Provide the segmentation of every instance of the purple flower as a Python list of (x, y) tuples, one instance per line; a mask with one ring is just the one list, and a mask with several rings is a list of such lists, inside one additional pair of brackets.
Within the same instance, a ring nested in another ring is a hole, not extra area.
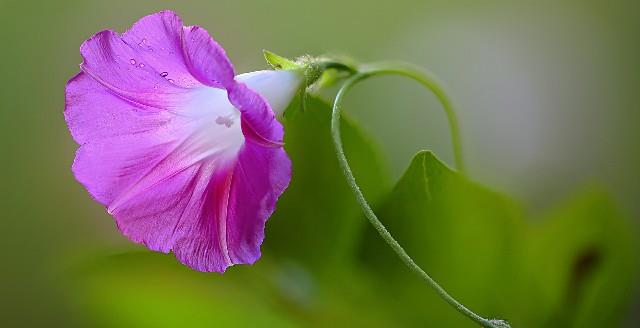
[(292, 99), (302, 82), (302, 73), (294, 71), (259, 71), (235, 76), (233, 67), (222, 48), (200, 26), (185, 27), (179, 17), (171, 11), (165, 11), (142, 18), (123, 34), (107, 30), (98, 33), (83, 43), (80, 50), (84, 60), (79, 73), (67, 83), (65, 118), (74, 140), (80, 144), (72, 169), (76, 177), (96, 200), (106, 206), (122, 233), (132, 241), (146, 245), (149, 249), (166, 253), (173, 251), (178, 260), (196, 270), (223, 272), (231, 265), (253, 263), (259, 258), (265, 223), (274, 210), (277, 199), (288, 185), (291, 175), (291, 163), (283, 148), (283, 127), (276, 119)]

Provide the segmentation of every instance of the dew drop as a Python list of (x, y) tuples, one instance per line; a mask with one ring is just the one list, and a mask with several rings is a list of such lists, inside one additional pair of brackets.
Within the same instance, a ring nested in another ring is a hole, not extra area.
[(173, 79), (169, 79), (167, 80), (171, 83), (174, 83), (174, 80)]
[(140, 63), (138, 66), (138, 67), (143, 68), (145, 67), (145, 64), (144, 63)]
[(137, 64), (136, 63), (135, 59), (130, 59), (130, 63), (133, 65)]
[(161, 71), (160, 76), (164, 77), (168, 76), (168, 72), (162, 72)]

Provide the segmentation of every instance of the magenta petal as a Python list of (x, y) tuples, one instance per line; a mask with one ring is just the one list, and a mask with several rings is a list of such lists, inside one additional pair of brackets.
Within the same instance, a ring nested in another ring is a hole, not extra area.
[[(205, 202), (198, 208), (202, 211), (197, 222), (184, 222), (180, 227), (174, 250), (177, 258), (184, 264), (201, 271), (222, 271), (234, 264), (253, 264), (260, 256), (260, 246), (264, 238), (265, 223), (273, 212), (278, 198), (288, 185), (290, 178), (290, 162), (283, 149), (271, 149), (267, 151), (258, 146), (247, 144), (240, 152), (237, 161), (226, 169), (219, 170), (214, 174), (203, 198)], [(193, 218), (198, 216), (188, 216)]]
[(136, 242), (145, 244), (150, 249), (163, 252), (173, 251), (180, 261), (197, 270), (223, 272), (229, 265), (254, 262), (259, 258), (265, 223), (274, 210), (277, 199), (288, 185), (291, 174), (291, 164), (282, 146), (283, 129), (265, 99), (241, 83), (235, 82), (233, 68), (223, 50), (204, 30), (197, 27), (182, 27), (182, 22), (174, 13), (166, 11), (143, 18), (121, 36), (111, 31), (103, 31), (86, 41), (80, 49), (83, 56), (82, 72), (67, 83), (65, 118), (73, 137), (80, 145), (72, 169), (76, 177), (96, 200), (105, 205), (124, 235)]
[(228, 258), (229, 253), (226, 240), (226, 220), (230, 173), (229, 163), (223, 163), (212, 160), (198, 163), (162, 180), (144, 192), (113, 210), (114, 215), (121, 231), (133, 241), (145, 244), (149, 249), (165, 252), (173, 250), (180, 261), (197, 270), (222, 272), (233, 263)]
[(184, 52), (192, 75), (196, 78), (203, 84), (214, 87), (221, 87), (228, 89), (233, 86), (235, 73), (233, 67), (224, 50), (216, 41), (211, 38), (206, 30), (198, 26), (192, 26), (190, 27), (184, 27)]
[(174, 84), (158, 73), (154, 67), (141, 61), (139, 53), (127, 44), (114, 31), (102, 31), (83, 43), (81, 50), (84, 60), (81, 66), (82, 70), (91, 76), (98, 82), (123, 98), (133, 103), (151, 107), (168, 108), (179, 106), (179, 102), (166, 102), (177, 98), (173, 97), (167, 98), (166, 95), (173, 95), (178, 96), (189, 91)]
[(183, 46), (183, 24), (181, 19), (172, 11), (161, 11), (161, 12), (143, 17), (132, 26), (129, 30), (122, 34), (121, 39), (129, 46), (136, 51), (136, 59), (138, 67), (141, 64), (152, 67), (157, 74), (176, 85), (183, 87), (193, 87), (201, 84), (198, 80), (194, 78), (189, 69), (184, 55)]
[(260, 246), (264, 238), (265, 223), (275, 209), (276, 201), (288, 186), (291, 176), (291, 163), (283, 148), (266, 149), (257, 145), (247, 143), (240, 153), (234, 171), (230, 195), (230, 213), (227, 231), (231, 259), (236, 263), (254, 263), (260, 256)]
[(98, 33), (82, 44), (81, 51), (84, 60), (81, 66), (84, 71), (113, 92), (133, 103), (154, 107), (165, 108), (177, 107), (179, 103), (169, 101), (176, 99), (165, 95), (181, 95), (187, 93), (189, 88), (197, 88), (205, 85), (218, 88), (227, 88), (233, 86), (234, 70), (223, 49), (200, 27), (183, 27), (180, 18), (171, 11), (164, 11), (159, 13), (147, 16), (135, 23), (131, 29), (121, 35), (109, 30)]
[(257, 93), (249, 88), (244, 84), (238, 82), (233, 89), (229, 90), (229, 99), (232, 104), (241, 111), (242, 115), (244, 132), (248, 139), (267, 147), (278, 147), (282, 145), (284, 130), (281, 124), (276, 118), (274, 113), (265, 99)]
[(70, 131), (75, 140), (81, 145), (93, 140), (147, 132), (165, 126), (172, 118), (168, 111), (155, 108), (137, 106), (115, 95), (102, 85), (85, 73), (81, 72), (69, 81), (66, 88), (66, 100), (65, 117)]

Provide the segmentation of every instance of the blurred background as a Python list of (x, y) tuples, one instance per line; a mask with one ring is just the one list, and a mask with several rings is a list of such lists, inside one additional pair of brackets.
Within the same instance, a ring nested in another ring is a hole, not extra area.
[[(329, 146), (325, 105), (314, 100), (318, 118), (295, 116), (287, 123), (292, 158), (299, 163), (300, 189), (291, 188), (268, 226), (263, 259), (253, 267), (232, 268), (226, 275), (196, 273), (178, 266), (170, 255), (152, 254), (122, 237), (103, 207), (94, 202), (69, 172), (76, 148), (63, 119), (65, 82), (78, 71), (80, 43), (101, 29), (125, 30), (140, 17), (164, 9), (176, 10), (186, 24), (204, 26), (224, 47), (239, 73), (266, 68), (261, 49), (268, 49), (284, 56), (333, 54), (348, 55), (362, 62), (391, 59), (408, 61), (429, 69), (444, 81), (458, 108), (469, 175), (473, 182), (444, 179), (465, 199), (443, 200), (468, 208), (467, 214), (492, 217), (504, 201), (518, 231), (504, 236), (524, 236), (502, 244), (513, 262), (496, 262), (507, 276), (471, 278), (481, 264), (471, 261), (452, 264), (457, 249), (471, 249), (492, 242), (473, 234), (439, 250), (438, 243), (424, 251), (418, 235), (409, 250), (425, 263), (438, 267), (426, 269), (469, 306), (488, 315), (502, 316), (524, 327), (638, 326), (640, 302), (637, 291), (637, 226), (640, 215), (640, 74), (639, 4), (633, 0), (593, 1), (473, 1), (399, 0), (388, 2), (356, 1), (78, 1), (71, 0), (34, 2), (0, 0), (2, 78), (0, 82), (0, 201), (3, 229), (0, 281), (0, 327), (54, 326), (159, 327), (186, 326), (473, 326), (431, 297), (415, 296), (432, 293), (391, 256), (368, 229), (342, 183)], [(394, 188), (418, 149), (430, 149), (446, 163), (453, 163), (445, 117), (433, 96), (408, 80), (390, 77), (373, 80), (356, 88), (344, 106), (355, 123), (349, 150), (364, 186), (382, 213), (410, 213), (399, 197), (411, 172)], [(564, 242), (584, 239), (584, 243), (556, 260), (570, 269), (551, 273), (556, 253), (563, 253)], [(337, 194), (348, 200), (319, 196), (316, 204), (302, 193), (313, 189)], [(339, 239), (341, 257), (320, 247), (334, 237)], [(457, 218), (439, 207), (418, 215)], [(318, 161), (328, 161), (325, 173), (303, 168)], [(310, 130), (319, 129), (317, 139), (292, 125), (296, 122)], [(327, 182), (304, 179), (307, 174), (327, 174)], [(310, 143), (322, 149), (315, 154), (305, 150)], [(469, 285), (490, 286), (483, 290), (464, 285), (466, 274)], [(403, 199), (419, 202), (421, 197), (410, 194)], [(326, 237), (312, 237), (314, 230), (326, 232)], [(339, 230), (342, 221), (359, 222)], [(443, 240), (454, 226), (441, 230)], [(584, 282), (582, 271), (594, 273)], [(588, 225), (589, 233), (574, 238)], [(377, 299), (393, 300), (393, 307)], [(402, 244), (403, 229), (396, 229)]]

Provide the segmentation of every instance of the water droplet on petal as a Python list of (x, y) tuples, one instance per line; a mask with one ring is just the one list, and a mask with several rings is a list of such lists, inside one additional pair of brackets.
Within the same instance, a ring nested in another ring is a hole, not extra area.
[(136, 63), (135, 59), (130, 59), (130, 63), (133, 65), (137, 64)]
[(162, 72), (161, 71), (160, 76), (164, 77), (168, 76), (168, 72)]
[(173, 79), (169, 79), (167, 80), (171, 83), (174, 83), (174, 80)]
[(138, 66), (141, 68), (144, 68), (145, 66), (145, 64), (144, 63), (140, 63)]

